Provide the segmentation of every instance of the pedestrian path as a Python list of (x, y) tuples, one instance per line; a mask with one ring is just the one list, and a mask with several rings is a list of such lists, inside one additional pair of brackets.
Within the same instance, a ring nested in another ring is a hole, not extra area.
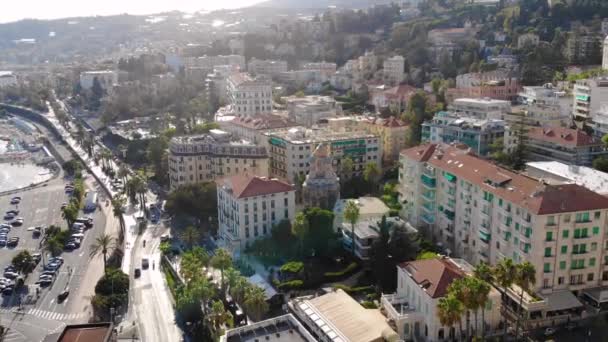
[(67, 313), (69, 314), (46, 311), (38, 309), (29, 309), (26, 313), (27, 315), (31, 315), (49, 320), (62, 321), (72, 321), (81, 319), (87, 317), (87, 313)]
[(27, 339), (24, 335), (17, 331), (10, 328), (2, 340), (4, 342), (22, 342), (27, 341)]

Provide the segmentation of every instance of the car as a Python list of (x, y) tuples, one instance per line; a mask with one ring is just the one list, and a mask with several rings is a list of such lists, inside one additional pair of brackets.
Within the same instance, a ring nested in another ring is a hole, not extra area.
[(14, 287), (12, 286), (8, 286), (6, 287), (2, 290), (2, 294), (6, 296), (11, 295), (13, 293)]
[(47, 279), (52, 280), (54, 276), (52, 275), (40, 275), (39, 278), (39, 280)]
[(17, 246), (19, 242), (19, 238), (17, 237), (13, 237), (9, 239), (6, 246), (13, 247)]
[(135, 278), (139, 278), (141, 275), (141, 270), (138, 268), (137, 267), (134, 271), (134, 276)]
[(554, 334), (556, 332), (555, 328), (549, 327), (545, 329), (544, 334), (545, 336), (549, 336)]
[(5, 239), (0, 238), (0, 247), (2, 247), (6, 246), (7, 242), (7, 240)]
[(17, 214), (11, 213), (7, 213), (4, 215), (4, 219), (7, 220), (12, 220), (16, 215)]
[(54, 276), (56, 273), (56, 271), (51, 270), (47, 270), (45, 271), (44, 271), (40, 274), (43, 275), (47, 275)]
[(11, 265), (6, 266), (4, 269), (5, 273), (7, 271), (16, 272), (16, 268), (11, 264)]
[(149, 260), (147, 258), (143, 258), (142, 261), (142, 269), (148, 269), (149, 267)]
[(66, 288), (65, 290), (58, 294), (57, 298), (58, 302), (63, 302), (69, 295), (69, 289)]
[(72, 242), (67, 242), (64, 246), (65, 249), (70, 250), (76, 249), (76, 244)]
[(9, 210), (5, 213), (8, 214), (12, 214), (16, 216), (17, 215), (21, 212), (20, 211), (16, 209), (11, 209), (13, 210)]
[(5, 272), (4, 273), (4, 277), (11, 279), (13, 279), (17, 278), (19, 274), (17, 272), (11, 271), (7, 271)]
[(16, 196), (11, 199), (10, 204), (19, 204), (21, 201), (21, 197), (17, 196)]
[(9, 224), (7, 223), (2, 223), (1, 225), (0, 223), (0, 228), (9, 228), (9, 229), (13, 227)]
[(66, 208), (68, 204), (65, 202), (63, 202), (61, 206), (61, 210), (62, 209)]
[(55, 262), (60, 264), (61, 266), (64, 262), (64, 259), (62, 257), (56, 256), (58, 257), (51, 257), (49, 260), (49, 262)]
[(169, 234), (163, 234), (162, 236), (161, 234), (160, 241), (162, 242), (166, 242), (170, 240), (171, 238)]
[(57, 263), (50, 263), (44, 266), (45, 271), (46, 270), (56, 270), (61, 266)]
[(52, 280), (46, 279), (41, 279), (34, 283), (44, 287), (45, 286), (47, 286), (51, 284), (52, 282)]
[(79, 222), (75, 222), (74, 224), (73, 222), (72, 229), (76, 229), (76, 230), (80, 229), (84, 229), (85, 226), (84, 223)]
[(24, 218), (17, 218), (12, 221), (11, 220), (11, 225), (14, 226), (19, 226), (23, 225), (24, 220), (22, 219)]
[(9, 228), (0, 228), (0, 233), (4, 233), (6, 234), (11, 231), (10, 230)]

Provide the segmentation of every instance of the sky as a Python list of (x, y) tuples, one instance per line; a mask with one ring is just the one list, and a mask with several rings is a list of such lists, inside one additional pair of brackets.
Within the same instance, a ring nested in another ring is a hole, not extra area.
[(3, 0), (4, 4), (0, 10), (0, 24), (26, 18), (41, 19), (53, 19), (79, 16), (110, 15), (126, 13), (131, 14), (146, 14), (177, 10), (188, 12), (200, 10), (210, 10), (235, 8), (247, 6), (260, 2), (260, 0)]

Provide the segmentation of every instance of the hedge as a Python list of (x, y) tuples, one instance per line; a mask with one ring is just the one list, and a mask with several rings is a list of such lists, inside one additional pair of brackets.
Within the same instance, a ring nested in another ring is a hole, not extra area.
[(342, 284), (335, 284), (333, 287), (337, 289), (340, 289), (350, 294), (354, 294), (362, 292), (366, 292), (373, 291), (375, 287), (371, 286), (352, 287)]
[(324, 276), (330, 278), (334, 278), (341, 277), (354, 272), (358, 268), (358, 264), (356, 262), (352, 262), (344, 269), (340, 271), (334, 272), (328, 272), (324, 273)]
[(303, 270), (304, 266), (303, 262), (291, 261), (281, 266), (280, 270), (281, 272), (298, 273)]
[(365, 301), (361, 302), (361, 304), (364, 308), (369, 309), (376, 309), (379, 307), (372, 301)]
[(304, 284), (302, 280), (293, 280), (285, 282), (279, 284), (278, 287), (281, 289), (292, 289), (301, 288), (303, 285)]

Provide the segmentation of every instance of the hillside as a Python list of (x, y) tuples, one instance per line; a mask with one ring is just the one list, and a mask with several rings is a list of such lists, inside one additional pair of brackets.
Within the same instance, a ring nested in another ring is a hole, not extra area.
[(310, 0), (306, 1), (296, 0), (268, 0), (257, 4), (253, 7), (275, 8), (312, 9), (324, 9), (333, 6), (340, 8), (348, 8), (353, 9), (366, 8), (374, 5), (385, 4), (390, 4), (392, 0)]

